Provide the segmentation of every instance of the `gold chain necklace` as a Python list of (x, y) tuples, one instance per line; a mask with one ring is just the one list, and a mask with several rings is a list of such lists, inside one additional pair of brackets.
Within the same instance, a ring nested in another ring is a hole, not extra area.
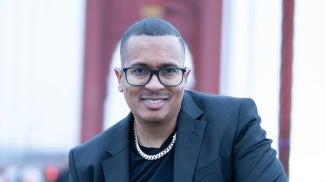
[(144, 153), (141, 149), (138, 142), (136, 129), (135, 125), (135, 121), (133, 127), (134, 130), (134, 133), (135, 143), (137, 151), (141, 157), (142, 156), (144, 159), (149, 160), (156, 160), (164, 156), (173, 148), (174, 144), (176, 141), (176, 133), (178, 132), (175, 132), (175, 134), (173, 136), (172, 142), (162, 151), (157, 154), (153, 155), (149, 155)]

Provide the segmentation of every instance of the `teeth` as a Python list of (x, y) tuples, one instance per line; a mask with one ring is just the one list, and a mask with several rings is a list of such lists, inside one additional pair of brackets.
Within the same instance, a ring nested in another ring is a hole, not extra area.
[(153, 104), (159, 103), (163, 101), (163, 99), (159, 99), (155, 100), (151, 99), (145, 99), (146, 102), (149, 102)]

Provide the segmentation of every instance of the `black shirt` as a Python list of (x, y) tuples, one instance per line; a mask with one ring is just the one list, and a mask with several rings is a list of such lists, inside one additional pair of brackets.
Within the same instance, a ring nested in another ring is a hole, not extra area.
[[(174, 147), (164, 156), (156, 160), (147, 160), (142, 157), (137, 151), (134, 138), (133, 130), (131, 130), (131, 139), (130, 146), (131, 144), (130, 157), (130, 181), (144, 182), (148, 182), (153, 181), (151, 182), (165, 181), (163, 182), (173, 181), (173, 175)], [(146, 154), (150, 155), (154, 155), (164, 150), (172, 141), (174, 133), (167, 138), (160, 148), (150, 148), (144, 147), (140, 145), (141, 150)]]

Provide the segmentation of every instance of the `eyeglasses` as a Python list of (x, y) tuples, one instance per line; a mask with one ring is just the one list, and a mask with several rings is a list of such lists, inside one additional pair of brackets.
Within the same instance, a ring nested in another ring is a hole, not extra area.
[(184, 73), (186, 72), (186, 67), (184, 68), (173, 68), (169, 67), (158, 69), (152, 69), (141, 67), (130, 67), (128, 68), (122, 68), (122, 71), (125, 72), (126, 78), (127, 83), (134, 86), (143, 86), (147, 84), (151, 79), (153, 74), (157, 75), (157, 77), (161, 84), (165, 86), (176, 86), (181, 84), (183, 80)]

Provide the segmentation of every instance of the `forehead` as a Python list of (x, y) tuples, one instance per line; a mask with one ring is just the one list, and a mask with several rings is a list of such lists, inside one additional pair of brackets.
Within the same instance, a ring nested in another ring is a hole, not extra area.
[(131, 64), (136, 61), (150, 61), (150, 63), (157, 62), (171, 61), (172, 62), (183, 62), (184, 58), (184, 52), (181, 44), (177, 37), (172, 35), (156, 36), (141, 35), (139, 36), (131, 36), (127, 43), (125, 48), (126, 48), (124, 60), (126, 64), (130, 63)]
[(150, 48), (155, 48), (151, 46), (159, 46), (160, 48), (165, 47), (171, 47), (169, 46), (181, 48), (181, 45), (177, 37), (175, 36), (169, 35), (157, 36), (139, 35), (137, 36), (131, 36), (128, 41), (127, 44), (126, 48), (128, 49), (133, 47), (137, 47), (142, 48), (140, 47), (150, 46)]

